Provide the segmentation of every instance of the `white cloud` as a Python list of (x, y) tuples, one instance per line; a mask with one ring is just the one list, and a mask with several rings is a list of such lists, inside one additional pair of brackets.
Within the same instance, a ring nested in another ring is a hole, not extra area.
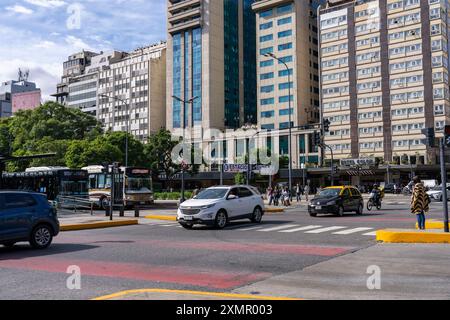
[(20, 5), (15, 5), (13, 6), (9, 6), (5, 8), (8, 11), (20, 14), (24, 14), (29, 15), (33, 13), (34, 11), (30, 9)]
[(54, 8), (59, 7), (66, 5), (66, 2), (65, 2), (61, 0), (25, 0), (27, 3), (42, 7), (50, 8)]

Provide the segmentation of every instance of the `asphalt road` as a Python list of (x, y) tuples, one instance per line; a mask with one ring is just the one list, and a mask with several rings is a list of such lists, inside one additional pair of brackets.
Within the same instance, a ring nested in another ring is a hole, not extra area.
[[(217, 292), (229, 292), (277, 276), (296, 271), (376, 245), (374, 233), (378, 229), (395, 227), (408, 228), (414, 227), (415, 219), (408, 211), (408, 198), (387, 199), (382, 210), (358, 216), (351, 214), (341, 218), (333, 216), (309, 217), (304, 206), (289, 209), (283, 214), (266, 215), (261, 226), (244, 221), (232, 224), (224, 230), (215, 230), (201, 227), (188, 231), (171, 222), (147, 220), (143, 225), (108, 229), (61, 233), (48, 250), (34, 251), (25, 243), (10, 249), (0, 247), (0, 276), (1, 299), (90, 299), (124, 290), (148, 288), (194, 290)], [(78, 266), (81, 272), (81, 289), (69, 290), (66, 282), (70, 276), (67, 272), (69, 266)], [(441, 203), (433, 203), (430, 218), (441, 219)]]

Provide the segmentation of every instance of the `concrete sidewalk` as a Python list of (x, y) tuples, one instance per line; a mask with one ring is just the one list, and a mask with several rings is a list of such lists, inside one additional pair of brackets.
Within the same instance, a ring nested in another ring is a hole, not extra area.
[[(258, 291), (261, 295), (282, 296), (309, 299), (328, 299), (339, 300), (343, 299), (360, 300), (408, 299), (443, 300), (450, 300), (450, 246), (437, 244), (380, 244), (363, 250), (320, 263), (302, 270), (274, 277), (233, 291), (233, 293), (246, 294)], [(381, 290), (369, 290), (367, 284), (372, 273), (368, 274), (368, 268), (380, 269)]]

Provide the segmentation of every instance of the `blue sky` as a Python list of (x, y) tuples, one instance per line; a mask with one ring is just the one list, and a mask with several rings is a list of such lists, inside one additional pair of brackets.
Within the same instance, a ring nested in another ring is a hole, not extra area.
[(62, 64), (68, 56), (83, 49), (98, 51), (116, 50), (129, 51), (138, 47), (166, 39), (166, 0), (14, 0), (0, 0), (0, 8), (2, 15), (0, 22), (0, 82), (17, 78), (18, 67), (24, 70), (30, 69), (30, 81), (35, 81), (42, 90), (44, 99), (49, 99), (49, 95), (55, 91), (56, 85), (62, 73)]

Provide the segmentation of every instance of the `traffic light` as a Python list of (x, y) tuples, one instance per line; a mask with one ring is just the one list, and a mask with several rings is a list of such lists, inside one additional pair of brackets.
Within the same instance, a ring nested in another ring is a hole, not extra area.
[(322, 144), (322, 140), (320, 132), (316, 132), (318, 131), (314, 132), (314, 139), (313, 139), (315, 147), (316, 146), (320, 146)]
[(426, 138), (424, 144), (430, 147), (435, 147), (435, 129), (433, 128), (426, 128), (422, 130), (422, 134), (426, 136)]
[(323, 129), (325, 133), (329, 132), (330, 131), (330, 127), (331, 123), (330, 120), (326, 119), (324, 119), (323, 122)]
[(450, 147), (450, 125), (446, 125), (445, 128), (445, 145), (448, 147)]

